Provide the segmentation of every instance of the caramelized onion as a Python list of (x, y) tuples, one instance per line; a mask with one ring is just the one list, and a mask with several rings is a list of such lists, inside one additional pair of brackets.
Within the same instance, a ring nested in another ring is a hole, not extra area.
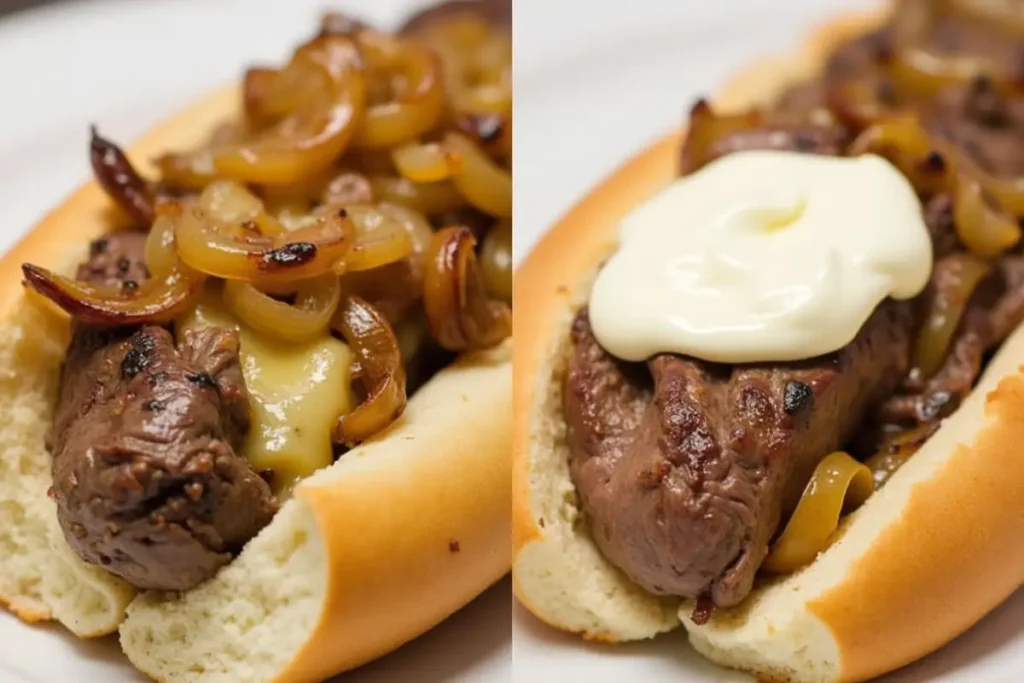
[(457, 155), (457, 160), (452, 162), (456, 169), (452, 176), (452, 183), (472, 205), (489, 214), (504, 217), (512, 215), (512, 180), (510, 172), (500, 167), (474, 142), (460, 133), (449, 132), (445, 137), (444, 144), (452, 155)]
[(357, 359), (352, 375), (365, 387), (367, 398), (353, 411), (340, 417), (334, 431), (334, 440), (348, 446), (353, 446), (380, 432), (402, 415), (406, 405), (406, 378), (398, 341), (392, 328), (380, 313), (359, 297), (349, 295), (343, 298), (332, 323), (351, 348)]
[(134, 168), (121, 149), (112, 142), (100, 136), (96, 128), (91, 127), (90, 160), (94, 175), (108, 196), (140, 226), (148, 226), (153, 222), (155, 215), (155, 199), (150, 187)]
[(424, 304), (433, 336), (443, 348), (453, 351), (461, 351), (494, 346), (510, 335), (512, 329), (511, 312), (505, 304), (488, 298), (474, 249), (476, 242), (471, 231), (464, 227), (450, 227), (441, 230), (435, 234), (427, 260), (424, 278)]
[(146, 266), (151, 278), (158, 279), (167, 277), (180, 263), (176, 251), (174, 233), (174, 221), (167, 215), (160, 215), (155, 220), (146, 240), (144, 257)]
[(816, 468), (784, 530), (775, 542), (763, 565), (766, 570), (777, 574), (790, 573), (813, 561), (818, 554), (826, 549), (838, 526), (841, 512), (859, 507), (873, 492), (872, 474), (868, 467), (842, 452), (834, 452), (824, 458)]
[(93, 284), (74, 280), (30, 264), (24, 264), (22, 268), (26, 284), (83, 323), (99, 326), (127, 326), (141, 324), (166, 324), (193, 306), (202, 292), (203, 278), (176, 269), (163, 279), (152, 278), (134, 286)]
[(419, 183), (434, 182), (449, 179), (458, 167), (458, 157), (454, 155), (443, 146), (437, 143), (419, 143), (413, 142), (392, 149), (392, 158), (395, 166), (401, 175), (411, 181)]
[(830, 85), (826, 96), (829, 109), (845, 124), (859, 130), (879, 122), (892, 113), (892, 106), (881, 97), (880, 90), (888, 86), (885, 82), (873, 77), (846, 80)]
[(258, 130), (248, 140), (186, 155), (170, 155), (161, 161), (162, 170), (169, 179), (192, 187), (212, 180), (214, 176), (245, 182), (273, 185), (295, 182), (322, 172), (345, 150), (352, 138), (365, 107), (366, 87), (360, 54), (350, 38), (338, 36), (323, 36), (298, 49), (289, 65), (273, 77), (272, 82), (260, 84), (264, 89), (255, 107), (261, 116), (275, 121), (273, 125)]
[(198, 207), (183, 210), (175, 219), (175, 236), (179, 256), (188, 266), (206, 274), (222, 278), (258, 282), (307, 279), (334, 272), (338, 263), (343, 261), (351, 245), (352, 223), (349, 218), (336, 214), (321, 216), (313, 226), (274, 236), (263, 235), (260, 231), (218, 220)]
[(358, 34), (359, 50), (371, 72), (400, 76), (400, 79), (390, 78), (390, 83), (401, 82), (402, 86), (388, 102), (371, 104), (367, 109), (354, 141), (359, 146), (371, 148), (389, 147), (415, 139), (433, 128), (438, 121), (444, 104), (444, 92), (441, 66), (436, 54), (424, 45), (408, 40), (370, 31), (364, 31)]
[(386, 175), (370, 175), (369, 180), (375, 196), (378, 200), (405, 205), (424, 214), (433, 215), (455, 210), (464, 204), (464, 200), (454, 185), (447, 181), (432, 183), (415, 183), (404, 178)]
[(374, 269), (400, 260), (406, 257), (412, 252), (413, 246), (412, 239), (402, 223), (391, 214), (376, 207), (365, 205), (352, 205), (344, 209), (354, 226), (353, 240), (344, 260), (345, 271), (354, 272)]
[(340, 300), (341, 289), (338, 276), (326, 275), (318, 278), (294, 283), (295, 304), (290, 304), (276, 299), (261, 291), (250, 283), (236, 280), (227, 280), (224, 287), (224, 300), (243, 322), (256, 329), (285, 340), (300, 341), (316, 336), (327, 329)]
[(513, 290), (512, 251), (512, 225), (510, 220), (502, 220), (489, 230), (483, 242), (481, 253), (481, 270), (489, 293), (496, 298), (511, 303)]
[(404, 321), (412, 308), (421, 298), (423, 289), (424, 260), (433, 239), (433, 232), (427, 219), (421, 214), (405, 207), (383, 203), (376, 207), (382, 213), (405, 229), (411, 241), (412, 251), (406, 258), (372, 270), (345, 273), (343, 280), (346, 289), (366, 300), (393, 324)]
[[(954, 215), (958, 236), (971, 252), (984, 257), (994, 256), (1016, 245), (1021, 239), (1021, 230), (1014, 217), (999, 209), (1016, 213), (1024, 212), (1024, 179), (1005, 180), (992, 177), (948, 144), (936, 142), (925, 132), (914, 114), (904, 114), (883, 121), (867, 129), (856, 138), (849, 148), (849, 154), (877, 153), (886, 156), (907, 176), (918, 191), (923, 193), (950, 192), (954, 200)], [(999, 208), (990, 204), (985, 195), (990, 195), (1000, 204)]]
[(751, 110), (743, 113), (723, 115), (717, 114), (705, 100), (701, 99), (691, 108), (686, 141), (683, 148), (680, 173), (684, 175), (696, 171), (709, 161), (714, 144), (728, 134), (755, 128), (763, 121), (763, 113), (757, 110)]
[(997, 83), (1005, 83), (1010, 80), (1006, 74), (990, 60), (974, 56), (942, 54), (920, 45), (911, 45), (895, 50), (890, 67), (893, 80), (900, 89), (920, 96), (933, 97), (951, 87), (966, 85), (980, 77), (986, 77)]
[(200, 196), (198, 204), (201, 209), (217, 220), (227, 223), (239, 225), (246, 224), (265, 236), (274, 236), (286, 232), (285, 228), (266, 211), (263, 202), (246, 188), (234, 181), (215, 181), (206, 187)]
[(915, 114), (899, 114), (873, 125), (858, 135), (848, 148), (848, 154), (854, 156), (870, 153), (886, 157), (905, 175), (919, 192), (931, 193), (948, 189), (953, 185), (954, 172), (952, 155), (942, 146), (937, 145), (922, 127)]
[(959, 238), (971, 252), (983, 257), (995, 256), (1016, 245), (1021, 240), (1021, 228), (1014, 218), (993, 208), (984, 196), (981, 183), (962, 174), (958, 179), (954, 199), (954, 221)]
[(946, 355), (968, 302), (976, 288), (989, 273), (991, 268), (989, 264), (969, 254), (958, 254), (946, 258), (957, 259), (958, 276), (955, 287), (938, 288), (934, 293), (923, 325), (918, 335), (913, 357), (913, 367), (922, 377), (930, 377), (939, 370)]

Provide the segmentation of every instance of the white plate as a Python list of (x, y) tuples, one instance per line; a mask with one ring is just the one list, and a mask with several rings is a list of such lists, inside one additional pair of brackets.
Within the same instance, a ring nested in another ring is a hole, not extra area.
[[(65, 2), (0, 20), (0, 80), (4, 105), (0, 130), (0, 251), (4, 251), (39, 218), (88, 176), (87, 125), (94, 121), (111, 138), (128, 141), (209, 90), (238, 76), (248, 63), (280, 60), (301, 40), (313, 34), (322, 7), (348, 7), (381, 26), (392, 25), (424, 0), (279, 0), (201, 0), (152, 1), (108, 0), (100, 2)], [(380, 683), (396, 681), (508, 681), (511, 667), (509, 582), (505, 580), (429, 634), (375, 663), (343, 678), (347, 682)], [(112, 640), (84, 643), (69, 637), (57, 627), (30, 628), (0, 610), (0, 681), (108, 683), (140, 680)]]
[[(515, 23), (516, 132), (515, 143), (515, 253), (520, 259), (540, 235), (596, 183), (635, 152), (679, 123), (688, 105), (744, 64), (786, 48), (831, 13), (866, 4), (858, 0), (722, 0), (714, 3), (695, 0), (629, 0), (578, 2), (546, 0), (516, 0)], [(513, 618), (514, 681), (534, 683), (656, 681), (733, 683), (752, 679), (713, 667), (694, 653), (679, 632), (649, 642), (615, 647), (587, 644), (541, 625), (518, 604)], [(1024, 607), (1024, 593), (1019, 593), (966, 634), (934, 655), (885, 679), (886, 683), (929, 681), (1021, 681), (1024, 675), (1024, 631), (1020, 614)]]

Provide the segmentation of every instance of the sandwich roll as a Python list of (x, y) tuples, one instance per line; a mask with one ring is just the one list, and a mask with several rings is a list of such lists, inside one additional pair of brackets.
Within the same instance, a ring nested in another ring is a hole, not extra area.
[[(72, 326), (69, 316), (23, 283), (23, 263), (70, 278), (90, 254), (90, 244), (126, 221), (99, 183), (92, 180), (52, 212), (0, 261), (0, 411), (6, 454), (0, 461), (0, 600), (25, 622), (58, 621), (78, 637), (98, 637), (119, 631), (121, 648), (137, 668), (159, 681), (318, 681), (376, 658), (423, 633), (471, 601), (508, 571), (511, 554), (510, 534), (511, 342), (482, 344), (463, 340), (463, 351), (411, 393), (400, 418), (366, 438), (349, 416), (354, 414), (347, 386), (336, 387), (344, 418), (330, 417), (346, 447), (321, 467), (322, 453), (298, 453), (296, 462), (312, 472), (280, 496), (280, 506), (261, 530), (207, 579), (184, 590), (140, 590), (102, 566), (110, 562), (86, 563), (71, 546), (59, 522), (51, 469), (51, 434)], [(159, 176), (155, 159), (169, 150), (200, 149), (220, 123), (242, 118), (243, 90), (235, 86), (221, 89), (159, 126), (129, 148), (126, 155), (145, 176)], [(352, 354), (336, 339), (344, 365), (341, 379), (348, 381)], [(191, 380), (227, 394), (211, 377), (194, 376)], [(400, 343), (416, 348), (420, 341), (399, 331)], [(462, 197), (448, 192), (443, 205), (458, 207)], [(248, 391), (271, 393), (274, 388), (251, 382)], [(330, 191), (352, 193), (350, 184)], [(490, 314), (509, 313), (492, 304)], [(416, 186), (391, 182), (401, 190)]]
[[(517, 598), (536, 616), (552, 626), (603, 642), (618, 643), (649, 638), (683, 625), (697, 651), (727, 667), (743, 670), (769, 681), (824, 682), (864, 680), (912, 662), (957, 636), (1008, 597), (1024, 580), (1024, 553), (1018, 540), (1024, 532), (1024, 516), (1018, 502), (1024, 493), (1024, 470), (1015, 446), (1024, 436), (1024, 328), (1011, 332), (963, 402), (901, 467), (853, 513), (844, 517), (831, 545), (799, 571), (758, 579), (752, 593), (735, 606), (716, 606), (709, 616), (700, 602), (646, 591), (604, 556), (595, 541), (570, 472), (564, 385), (572, 351), (571, 329), (577, 312), (590, 302), (597, 272), (619, 248), (619, 229), (628, 214), (664, 190), (679, 175), (680, 153), (688, 132), (680, 131), (661, 139), (621, 167), (571, 209), (534, 248), (521, 267), (515, 284), (515, 304), (532, 315), (518, 320), (514, 370), (513, 516), (514, 522), (513, 586)], [(818, 74), (835, 46), (880, 25), (883, 16), (846, 17), (821, 28), (797, 53), (762, 63), (740, 75), (714, 100), (715, 111), (730, 113), (773, 102), (790, 84)]]

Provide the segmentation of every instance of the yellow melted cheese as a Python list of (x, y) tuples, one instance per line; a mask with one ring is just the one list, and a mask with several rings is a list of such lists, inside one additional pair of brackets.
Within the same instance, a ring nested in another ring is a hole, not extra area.
[(179, 330), (196, 329), (211, 326), (235, 328), (239, 333), (241, 366), (251, 401), (252, 424), (242, 451), (257, 471), (268, 469), (274, 471), (274, 488), (279, 491), (290, 489), (296, 481), (331, 463), (333, 458), (331, 432), (339, 416), (352, 410), (356, 404), (350, 386), (350, 373), (353, 357), (347, 345), (326, 333), (312, 341), (299, 343), (282, 341), (242, 324), (222, 302), (219, 288), (209, 291), (202, 302), (179, 322)]

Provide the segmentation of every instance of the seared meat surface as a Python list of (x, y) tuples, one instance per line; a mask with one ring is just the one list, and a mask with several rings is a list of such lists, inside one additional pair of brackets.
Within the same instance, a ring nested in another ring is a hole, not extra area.
[[(249, 403), (238, 361), (238, 339), (235, 331), (211, 328), (185, 336), (177, 347), (168, 329), (152, 326), (103, 330), (76, 325), (63, 370), (52, 438), (54, 492), (60, 523), (69, 544), (85, 561), (98, 564), (140, 589), (187, 589), (210, 577), (271, 519), (278, 504), (266, 483), (237, 452), (249, 426)], [(143, 256), (145, 236), (142, 232), (121, 232), (94, 243), (90, 258), (77, 272), (80, 279), (110, 284), (146, 278)]]

